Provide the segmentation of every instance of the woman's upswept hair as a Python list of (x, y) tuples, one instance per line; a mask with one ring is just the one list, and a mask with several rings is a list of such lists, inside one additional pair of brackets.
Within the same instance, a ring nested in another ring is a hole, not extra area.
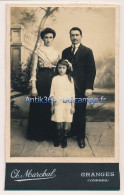
[(66, 59), (60, 59), (57, 64), (56, 68), (56, 72), (58, 76), (59, 74), (58, 69), (58, 65), (61, 65), (59, 64), (66, 66), (67, 68), (66, 74), (68, 75), (68, 78), (70, 82), (73, 82), (72, 79), (71, 75), (73, 70), (72, 68), (72, 64)]
[(44, 38), (45, 34), (52, 33), (53, 34), (53, 38), (55, 38), (56, 34), (56, 33), (53, 29), (49, 28), (45, 28), (43, 31), (42, 30), (40, 34), (42, 41)]

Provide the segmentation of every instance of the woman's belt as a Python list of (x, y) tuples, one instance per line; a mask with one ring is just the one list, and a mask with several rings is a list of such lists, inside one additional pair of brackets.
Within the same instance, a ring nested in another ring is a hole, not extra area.
[(51, 73), (51, 71), (55, 72), (55, 67), (39, 67), (39, 70), (42, 71), (50, 71)]
[(55, 69), (55, 67), (38, 67), (41, 69), (51, 69), (49, 70), (54, 69)]

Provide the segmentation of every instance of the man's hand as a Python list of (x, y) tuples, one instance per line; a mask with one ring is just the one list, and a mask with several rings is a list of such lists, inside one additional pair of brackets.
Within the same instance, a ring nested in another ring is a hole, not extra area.
[(92, 95), (92, 89), (86, 89), (85, 92), (85, 96), (88, 97)]
[(37, 90), (35, 87), (33, 88), (32, 89), (32, 96), (36, 97), (38, 95)]

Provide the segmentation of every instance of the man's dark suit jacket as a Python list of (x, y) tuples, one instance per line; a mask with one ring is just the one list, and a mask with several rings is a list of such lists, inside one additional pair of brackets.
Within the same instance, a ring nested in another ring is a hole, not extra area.
[(76, 53), (73, 58), (73, 62), (72, 59), (72, 53), (71, 51), (72, 47), (66, 48), (62, 53), (62, 58), (67, 59), (71, 62), (73, 67), (73, 71), (72, 75), (74, 79), (75, 85), (75, 89), (76, 89), (83, 95), (85, 93), (85, 89), (93, 89), (94, 80), (96, 73), (95, 64), (93, 54), (91, 49), (81, 44), (80, 45)]

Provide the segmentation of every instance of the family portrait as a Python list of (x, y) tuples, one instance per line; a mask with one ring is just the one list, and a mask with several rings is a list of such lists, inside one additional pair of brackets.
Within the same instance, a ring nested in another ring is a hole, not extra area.
[(67, 7), (59, 6), (61, 7), (53, 6), (49, 7), (41, 5), (31, 6), (16, 6), (12, 5), (8, 8), (9, 28), (10, 39), (9, 42), (10, 62), (9, 66), (10, 80), (10, 133), (8, 139), (10, 139), (9, 152), (11, 157), (93, 157), (116, 157), (117, 153), (117, 135), (118, 131), (116, 118), (117, 114), (117, 90), (116, 82), (117, 78), (116, 71), (118, 67), (116, 56), (117, 51), (116, 46), (117, 41), (116, 36), (116, 7), (112, 6), (79, 6), (75, 7), (71, 6)]

